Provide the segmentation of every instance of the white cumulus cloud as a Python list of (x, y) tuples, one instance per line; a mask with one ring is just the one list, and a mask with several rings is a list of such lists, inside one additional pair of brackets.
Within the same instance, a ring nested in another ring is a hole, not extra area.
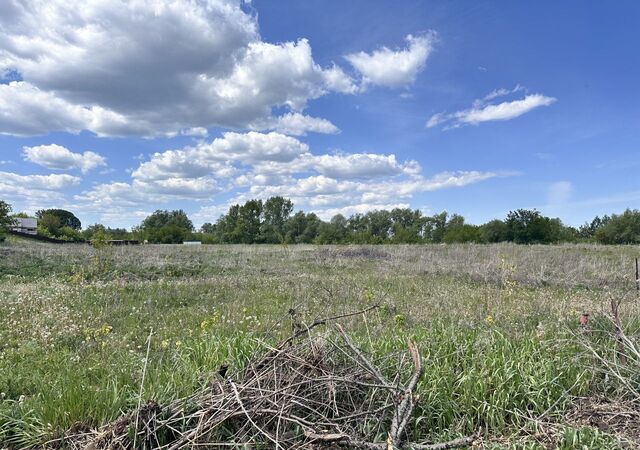
[(372, 84), (391, 87), (405, 86), (414, 82), (418, 74), (425, 66), (427, 59), (431, 53), (436, 39), (436, 34), (432, 32), (427, 34), (419, 36), (409, 35), (405, 38), (409, 47), (398, 50), (392, 50), (386, 47), (382, 47), (370, 53), (362, 52), (345, 55), (346, 60), (362, 75), (365, 84)]
[(415, 194), (442, 189), (465, 186), (509, 173), (471, 171), (443, 172), (425, 177), (419, 164), (413, 160), (399, 160), (395, 154), (367, 153), (354, 153), (312, 154), (308, 145), (293, 137), (274, 132), (262, 133), (252, 131), (247, 133), (226, 132), (220, 137), (180, 149), (154, 153), (131, 172), (131, 181), (97, 185), (75, 197), (84, 209), (133, 208), (139, 210), (149, 203), (156, 204), (178, 199), (195, 200), (204, 203), (199, 217), (207, 211), (219, 211), (219, 207), (208, 203), (225, 193), (225, 204), (245, 201), (252, 198), (266, 198), (279, 195), (292, 199), (296, 207), (326, 215), (327, 211), (376, 209), (383, 205), (407, 205)]
[(298, 113), (291, 112), (278, 117), (272, 117), (265, 120), (261, 120), (250, 125), (250, 128), (257, 130), (274, 130), (280, 133), (297, 136), (302, 136), (310, 132), (329, 134), (335, 134), (341, 132), (336, 126), (327, 119), (308, 116)]
[(64, 174), (36, 175), (22, 175), (10, 172), (4, 172), (0, 171), (0, 196), (5, 198), (18, 199), (25, 201), (30, 204), (41, 202), (39, 205), (61, 201), (64, 197), (61, 190), (80, 184), (81, 179), (75, 176)]
[(106, 165), (106, 159), (102, 156), (94, 152), (88, 151), (81, 153), (74, 153), (62, 146), (55, 144), (44, 145), (29, 147), (23, 147), (23, 152), (25, 159), (50, 169), (61, 170), (79, 169), (83, 174), (95, 168)]
[(17, 74), (17, 80), (0, 86), (0, 133), (16, 135), (46, 134), (51, 131), (77, 132), (88, 130), (100, 136), (149, 136), (187, 134), (204, 135), (208, 127), (250, 128), (254, 122), (276, 120), (277, 129), (302, 134), (307, 131), (334, 133), (336, 128), (318, 119), (283, 116), (280, 121), (272, 117), (272, 109), (282, 107), (299, 114), (309, 101), (332, 92), (355, 93), (358, 89), (354, 81), (337, 65), (322, 67), (314, 61), (310, 43), (305, 39), (274, 44), (262, 41), (258, 31), (257, 16), (244, 12), (241, 0), (151, 0), (130, 2), (118, 0), (6, 0), (0, 19), (0, 70)]
[(395, 155), (387, 155), (368, 153), (361, 153), (359, 154), (348, 154), (322, 155), (314, 157), (310, 162), (310, 166), (322, 175), (338, 179), (364, 179), (398, 175), (403, 173), (408, 174), (417, 174), (422, 170), (416, 161), (410, 161), (401, 163), (397, 160)]

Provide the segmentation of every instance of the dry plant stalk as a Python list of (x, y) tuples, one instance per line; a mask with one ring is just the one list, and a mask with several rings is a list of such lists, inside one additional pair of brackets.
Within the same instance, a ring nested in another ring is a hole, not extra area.
[(625, 342), (626, 337), (623, 330), (619, 314), (619, 307), (622, 301), (621, 299), (616, 301), (613, 297), (611, 300), (611, 318), (615, 328), (615, 338), (617, 345), (617, 353), (621, 364), (627, 364), (627, 358), (625, 348)]
[[(442, 450), (470, 445), (472, 438), (463, 438), (448, 442), (433, 444), (412, 443), (407, 429), (413, 415), (416, 399), (415, 390), (424, 370), (416, 344), (408, 340), (407, 344), (412, 363), (412, 372), (405, 384), (401, 384), (402, 373), (409, 371), (409, 367), (397, 367), (397, 359), (393, 354), (375, 361), (359, 349), (342, 327), (336, 324), (337, 334), (328, 332), (314, 336), (309, 332), (312, 328), (347, 316), (364, 313), (360, 312), (319, 320), (274, 347), (270, 347), (233, 378), (217, 378), (192, 395), (163, 406), (150, 402), (93, 432), (66, 437), (63, 444), (68, 448), (88, 450), (109, 449), (113, 450), (138, 448), (172, 450), (187, 448), (210, 448), (249, 447), (283, 449), (300, 449), (347, 448), (367, 450), (413, 449), (418, 450)], [(385, 372), (394, 374), (393, 383), (385, 376)]]

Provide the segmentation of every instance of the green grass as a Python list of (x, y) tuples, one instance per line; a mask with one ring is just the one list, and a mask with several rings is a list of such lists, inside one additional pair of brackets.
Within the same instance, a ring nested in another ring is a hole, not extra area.
[[(379, 303), (383, 306), (368, 316), (345, 319), (345, 326), (363, 348), (379, 356), (404, 348), (407, 335), (418, 343), (426, 369), (418, 390), (420, 397), (412, 433), (424, 441), (479, 432), (485, 449), (606, 449), (623, 448), (615, 434), (562, 421), (572, 407), (572, 396), (597, 396), (607, 389), (591, 358), (574, 337), (580, 312), (601, 313), (610, 295), (618, 295), (633, 287), (631, 262), (635, 249), (630, 247), (473, 245), (441, 246), (322, 247), (306, 246), (143, 246), (95, 250), (85, 245), (53, 246), (13, 239), (0, 246), (0, 441), (10, 448), (38, 445), (72, 428), (100, 426), (137, 405), (148, 335), (153, 330), (143, 398), (164, 402), (187, 395), (209, 379), (222, 363), (239, 371), (263, 341), (274, 342), (292, 332), (287, 310), (294, 308), (306, 321)], [(543, 415), (557, 430), (546, 440), (535, 436), (536, 418)], [(625, 306), (626, 323), (640, 322), (638, 305)]]

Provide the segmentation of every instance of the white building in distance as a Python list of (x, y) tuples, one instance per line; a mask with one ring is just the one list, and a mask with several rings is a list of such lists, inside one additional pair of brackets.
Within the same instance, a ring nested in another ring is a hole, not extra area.
[(36, 235), (37, 233), (37, 218), (15, 218), (15, 224), (9, 228), (14, 231), (27, 234)]

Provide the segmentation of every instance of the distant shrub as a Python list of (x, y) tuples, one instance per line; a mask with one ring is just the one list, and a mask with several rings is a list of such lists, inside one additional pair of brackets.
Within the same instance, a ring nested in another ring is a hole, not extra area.
[(613, 214), (605, 224), (597, 229), (595, 233), (596, 240), (603, 244), (636, 244), (640, 243), (640, 210), (634, 210), (628, 209), (620, 215)]
[(480, 227), (474, 225), (464, 224), (463, 225), (457, 226), (450, 229), (445, 233), (443, 240), (446, 243), (456, 243), (479, 242), (482, 240)]

